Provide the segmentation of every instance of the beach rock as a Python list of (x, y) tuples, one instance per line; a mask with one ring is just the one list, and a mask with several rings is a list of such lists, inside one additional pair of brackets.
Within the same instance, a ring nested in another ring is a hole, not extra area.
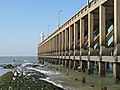
[(5, 66), (2, 68), (7, 69), (14, 69), (16, 67), (11, 64), (9, 64)]
[(94, 87), (94, 85), (89, 85), (92, 87)]

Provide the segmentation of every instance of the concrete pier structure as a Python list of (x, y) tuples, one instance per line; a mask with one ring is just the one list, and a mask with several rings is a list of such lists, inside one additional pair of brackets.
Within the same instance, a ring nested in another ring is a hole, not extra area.
[(89, 4), (87, 4), (58, 28), (58, 29), (42, 42), (38, 45), (38, 59), (41, 61), (56, 62), (56, 64), (61, 64), (72, 69), (78, 70), (77, 69), (79, 68), (76, 67), (81, 67), (80, 68), (83, 72), (87, 70), (89, 74), (94, 73), (94, 66), (96, 65), (96, 69), (99, 73), (99, 75), (104, 76), (105, 76), (106, 72), (106, 63), (112, 62), (113, 66), (113, 76), (118, 77), (120, 77), (120, 0), (90, 0)]

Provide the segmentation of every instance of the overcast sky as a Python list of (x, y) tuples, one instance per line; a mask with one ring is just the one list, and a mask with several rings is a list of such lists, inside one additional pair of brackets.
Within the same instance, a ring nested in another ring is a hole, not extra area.
[(58, 21), (58, 13), (60, 10), (64, 10), (61, 12), (60, 19), (60, 23), (63, 24), (63, 22), (64, 22), (74, 14), (83, 6), (87, 3), (87, 0), (0, 0), (0, 56), (36, 56), (37, 54), (37, 46), (40, 40), (40, 33), (42, 32), (46, 33), (45, 34), (46, 37), (48, 33), (48, 25), (51, 25), (49, 33), (51, 33), (57, 29)]

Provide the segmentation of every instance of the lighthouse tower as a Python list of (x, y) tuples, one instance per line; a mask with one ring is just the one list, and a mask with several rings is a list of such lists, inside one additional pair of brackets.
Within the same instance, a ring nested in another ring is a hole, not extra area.
[(40, 41), (41, 43), (44, 39), (44, 32), (41, 32), (40, 37)]

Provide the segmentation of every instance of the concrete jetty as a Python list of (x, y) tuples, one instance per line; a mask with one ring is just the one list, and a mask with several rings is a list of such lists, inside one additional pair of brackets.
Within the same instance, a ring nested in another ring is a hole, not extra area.
[(94, 70), (94, 66), (95, 66), (100, 76), (105, 76), (106, 74), (106, 70), (109, 69), (109, 64), (110, 62), (112, 66), (112, 70), (113, 76), (117, 78), (115, 79), (120, 79), (120, 0), (91, 0), (75, 14), (71, 17), (65, 22), (54, 32), (42, 42), (38, 45), (38, 56), (39, 62), (44, 63), (44, 61), (46, 61), (55, 64), (63, 65), (72, 69), (78, 69), (78, 66), (83, 72), (85, 71), (89, 73), (90, 74), (92, 74)]

